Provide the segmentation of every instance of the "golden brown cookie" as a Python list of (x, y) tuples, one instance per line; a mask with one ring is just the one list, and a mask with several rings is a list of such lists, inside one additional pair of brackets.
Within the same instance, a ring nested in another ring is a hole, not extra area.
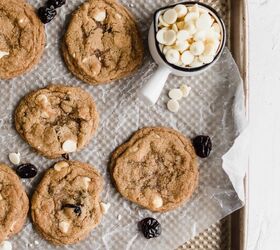
[(74, 161), (63, 161), (55, 164), (53, 168), (49, 169), (44, 176), (37, 188), (32, 198), (31, 211), (33, 222), (36, 228), (46, 240), (58, 245), (71, 244), (75, 243), (87, 237), (89, 234), (100, 222), (102, 215), (100, 204), (100, 195), (103, 185), (103, 180), (100, 174), (91, 166), (85, 163)]
[(159, 212), (165, 212), (177, 208), (190, 198), (194, 191), (197, 185), (199, 172), (195, 153), (191, 141), (183, 135), (175, 130), (169, 128), (159, 127), (152, 127), (148, 128), (144, 128), (136, 132), (129, 141), (118, 148), (112, 155), (110, 166), (110, 170), (113, 181), (117, 189), (125, 198), (146, 208), (152, 211)]
[(18, 132), (30, 145), (43, 155), (49, 158), (57, 158), (64, 154), (79, 151), (87, 145), (97, 129), (99, 120), (99, 116), (97, 112), (95, 103), (90, 94), (80, 88), (61, 85), (52, 85), (32, 92), (23, 98), (19, 104), (15, 112), (15, 125)]
[(73, 15), (63, 40), (62, 49), (65, 61), (70, 71), (79, 78), (87, 83), (95, 85), (112, 81), (129, 75), (137, 69), (141, 65), (143, 58), (143, 47), (141, 37), (134, 19), (125, 7), (113, 0), (90, 0), (81, 5), (77, 11)]
[(38, 63), (42, 55), (45, 44), (45, 35), (44, 26), (31, 6), (23, 0), (0, 0), (0, 73), (0, 79), (9, 79), (20, 75), (30, 70), (35, 65)]
[(9, 167), (4, 164), (0, 164), (0, 243), (6, 239), (18, 233), (23, 227), (26, 220), (27, 215), (29, 208), (29, 200), (25, 192), (24, 188), (15, 172)]

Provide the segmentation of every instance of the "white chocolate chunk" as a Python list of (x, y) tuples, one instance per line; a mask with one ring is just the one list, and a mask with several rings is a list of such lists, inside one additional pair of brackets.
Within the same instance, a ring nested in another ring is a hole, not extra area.
[(101, 209), (103, 214), (106, 214), (108, 211), (111, 205), (110, 203), (106, 203), (102, 202), (100, 203)]
[(199, 41), (195, 42), (190, 46), (190, 51), (193, 55), (198, 56), (196, 55), (201, 55), (204, 51), (205, 47), (203, 42)]
[(62, 147), (64, 152), (69, 153), (75, 152), (77, 149), (77, 142), (72, 140), (67, 140), (63, 143)]
[(105, 20), (106, 18), (106, 11), (104, 10), (102, 11), (100, 11), (94, 14), (93, 17), (97, 22), (101, 22)]
[(88, 177), (83, 177), (83, 181), (85, 189), (88, 190), (89, 185), (91, 181), (92, 180)]
[(202, 14), (196, 21), (196, 26), (198, 30), (206, 30), (210, 29), (210, 28), (212, 24), (212, 20), (210, 15), (206, 13), (204, 14)]
[(180, 106), (178, 102), (179, 101), (173, 100), (169, 100), (167, 104), (167, 107), (170, 112), (177, 113), (179, 110)]
[(176, 10), (174, 9), (168, 9), (163, 15), (163, 19), (166, 23), (171, 24), (175, 23), (176, 21), (178, 16)]
[(0, 51), (0, 59), (4, 57), (9, 55), (9, 52), (4, 51)]
[(183, 96), (183, 94), (181, 90), (179, 89), (173, 89), (169, 91), (169, 97), (173, 100), (180, 100)]
[(184, 29), (189, 32), (190, 36), (191, 35), (195, 34), (197, 30), (194, 23), (192, 22), (189, 22), (185, 23)]
[(198, 57), (195, 57), (193, 62), (192, 62), (190, 66), (193, 67), (199, 67), (203, 65), (203, 64), (199, 59)]
[(185, 51), (181, 56), (181, 61), (182, 61), (184, 65), (189, 65), (193, 62), (194, 58), (194, 55), (189, 51)]
[(172, 30), (175, 30), (173, 31), (178, 32), (179, 31), (177, 25), (174, 23), (172, 26)]
[(18, 165), (20, 162), (20, 153), (10, 153), (9, 155), (9, 159), (13, 164)]
[(180, 18), (186, 15), (188, 11), (188, 10), (186, 6), (182, 4), (179, 4), (174, 7), (174, 8), (177, 13), (178, 18)]
[(0, 201), (4, 199), (3, 198), (1, 194), (0, 195)]
[(206, 37), (206, 32), (203, 30), (199, 30), (201, 31), (197, 31), (194, 35), (194, 40), (197, 41), (205, 41)]
[(166, 54), (166, 59), (169, 63), (173, 64), (177, 64), (180, 58), (180, 54), (177, 50), (173, 49), (169, 49)]
[(169, 27), (169, 24), (164, 21), (162, 15), (159, 17), (159, 25), (166, 27)]
[(174, 44), (174, 48), (180, 52), (181, 53), (182, 53), (189, 48), (189, 43), (186, 41), (176, 41), (175, 46)]
[(10, 241), (4, 241), (0, 243), (0, 250), (12, 250), (12, 245)]
[(176, 39), (176, 32), (173, 30), (166, 30), (163, 35), (164, 35), (164, 44), (167, 45), (171, 45), (175, 43)]
[(200, 61), (206, 64), (207, 64), (211, 63), (214, 59), (214, 56), (212, 55), (207, 55), (209, 56), (204, 55), (200, 55), (199, 58)]
[(48, 105), (49, 105), (49, 101), (47, 97), (48, 96), (41, 94), (43, 95), (40, 95), (36, 98), (44, 107)]
[(191, 89), (191, 87), (190, 87), (185, 84), (184, 84), (180, 86), (180, 90), (182, 91), (183, 97), (187, 97), (190, 93)]
[(60, 161), (62, 162), (59, 162), (54, 165), (54, 169), (59, 172), (60, 171), (64, 168), (69, 166), (70, 165), (66, 162), (64, 161)]
[(69, 222), (65, 221), (61, 221), (59, 224), (59, 229), (61, 232), (66, 234), (69, 230), (70, 224)]
[(185, 16), (184, 20), (186, 23), (192, 21), (196, 21), (199, 17), (199, 13), (197, 12), (190, 12)]
[(161, 196), (160, 195), (156, 195), (153, 197), (152, 204), (153, 208), (157, 209), (163, 206), (163, 200)]
[(177, 40), (181, 41), (185, 41), (190, 38), (191, 38), (191, 36), (187, 30), (180, 30), (177, 34)]

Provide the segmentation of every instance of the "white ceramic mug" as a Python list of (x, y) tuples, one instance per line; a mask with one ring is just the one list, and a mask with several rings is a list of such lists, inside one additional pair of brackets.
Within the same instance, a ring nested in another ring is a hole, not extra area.
[[(140, 90), (138, 94), (141, 99), (148, 105), (154, 105), (157, 101), (161, 93), (167, 79), (170, 74), (173, 74), (179, 76), (191, 76), (202, 72), (214, 65), (219, 58), (225, 46), (226, 40), (226, 31), (225, 24), (214, 9), (207, 5), (199, 2), (188, 2), (182, 2), (164, 7), (157, 10), (154, 14), (153, 22), (150, 27), (148, 39), (149, 47), (150, 52), (153, 58), (158, 65), (158, 69), (148, 81)], [(160, 14), (167, 9), (172, 8), (179, 4), (183, 4), (189, 7), (198, 4), (202, 8), (206, 9), (220, 26), (222, 38), (221, 42), (214, 59), (211, 63), (203, 65), (199, 67), (180, 67), (169, 63), (160, 49), (159, 44), (156, 39), (156, 35), (158, 30), (158, 21)]]

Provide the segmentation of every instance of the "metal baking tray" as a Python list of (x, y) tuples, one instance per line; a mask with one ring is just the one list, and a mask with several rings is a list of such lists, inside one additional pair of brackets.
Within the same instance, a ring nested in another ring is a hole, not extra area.
[[(208, 4), (217, 10), (226, 24), (228, 36), (227, 46), (229, 47), (238, 66), (244, 83), (244, 91), (246, 98), (246, 102), (247, 118), (248, 116), (248, 93), (249, 89), (248, 82), (248, 25), (247, 4), (247, 0), (202, 0), (200, 1)], [(213, 250), (246, 250), (247, 226), (247, 209), (246, 204), (242, 209), (238, 210), (221, 221), (213, 225), (208, 229), (183, 245), (178, 249)], [(248, 189), (248, 178), (246, 177), (244, 182), (245, 190), (246, 192)]]

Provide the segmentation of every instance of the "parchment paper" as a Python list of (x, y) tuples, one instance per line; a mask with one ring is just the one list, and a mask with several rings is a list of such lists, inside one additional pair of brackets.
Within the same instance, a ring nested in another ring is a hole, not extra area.
[[(101, 249), (136, 249), (157, 249), (161, 250), (174, 249), (214, 223), (232, 212), (240, 208), (243, 204), (233, 187), (234, 185), (241, 199), (244, 199), (243, 181), (244, 169), (244, 162), (235, 150), (226, 155), (224, 165), (222, 158), (232, 146), (246, 124), (245, 120), (243, 85), (238, 70), (228, 49), (225, 50), (218, 63), (209, 70), (199, 75), (186, 78), (170, 76), (158, 103), (152, 107), (146, 107), (137, 97), (136, 93), (139, 88), (152, 74), (156, 68), (156, 64), (152, 60), (146, 47), (146, 53), (143, 66), (135, 75), (109, 85), (93, 87), (81, 82), (71, 75), (64, 64), (60, 52), (61, 37), (69, 19), (69, 15), (83, 0), (68, 0), (66, 5), (58, 11), (58, 15), (55, 20), (46, 26), (47, 38), (47, 46), (40, 64), (31, 72), (20, 77), (7, 81), (0, 81), (0, 156), (1, 161), (9, 163), (7, 156), (9, 152), (20, 152), (22, 156), (22, 162), (29, 162), (34, 164), (39, 168), (40, 174), (35, 179), (23, 181), (30, 195), (39, 181), (44, 170), (52, 166), (53, 162), (37, 155), (17, 134), (14, 128), (12, 115), (17, 104), (21, 98), (32, 90), (45, 86), (51, 83), (62, 83), (80, 87), (90, 92), (96, 101), (101, 118), (100, 125), (96, 136), (82, 152), (71, 155), (71, 159), (87, 162), (95, 166), (102, 174), (105, 180), (105, 186), (102, 195), (103, 201), (112, 205), (109, 211), (103, 218), (101, 223), (91, 234), (87, 239), (73, 246), (61, 247), (55, 247), (42, 239), (33, 228), (29, 219), (22, 233), (11, 239), (14, 249)], [(110, 153), (119, 145), (123, 143), (132, 133), (142, 127), (158, 125), (172, 127), (191, 137), (200, 134), (205, 134), (211, 136), (213, 143), (213, 150), (210, 157), (200, 161), (200, 179), (198, 188), (190, 201), (177, 210), (162, 214), (151, 213), (125, 200), (119, 195), (111, 184), (107, 168)], [(144, 0), (140, 1), (132, 0), (124, 0), (123, 3), (135, 14), (146, 43), (147, 33), (151, 20), (151, 16), (155, 9), (172, 2), (167, 0), (161, 1)], [(190, 96), (180, 101), (181, 109), (177, 114), (170, 113), (166, 108), (168, 90), (175, 87), (179, 87), (183, 82), (192, 87)], [(157, 218), (162, 225), (163, 229), (162, 235), (157, 239), (147, 240), (138, 232), (137, 222), (148, 215)], [(36, 7), (43, 5), (45, 1), (29, 0)], [(233, 185), (222, 168), (231, 173)], [(241, 164), (241, 175), (235, 175), (236, 169), (240, 169)]]

